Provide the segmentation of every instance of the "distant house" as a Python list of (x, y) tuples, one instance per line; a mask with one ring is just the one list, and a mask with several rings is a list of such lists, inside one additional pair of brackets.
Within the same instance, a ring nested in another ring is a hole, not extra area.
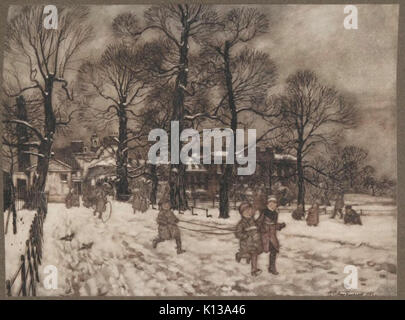
[[(271, 148), (257, 148), (256, 153), (256, 170), (254, 174), (237, 176), (234, 183), (238, 185), (254, 185), (258, 187), (261, 185), (267, 189), (271, 190), (276, 183), (283, 185), (287, 185), (290, 181), (294, 181), (296, 168), (296, 158), (290, 154), (277, 153)], [(223, 169), (223, 165), (219, 164), (188, 164), (186, 167), (186, 174), (185, 178), (188, 189), (193, 193), (203, 194), (204, 192), (213, 193), (218, 192)], [(222, 152), (223, 162), (225, 162), (226, 152)]]
[[(115, 161), (114, 157), (105, 146), (105, 143), (113, 139), (110, 137), (108, 141), (104, 139), (102, 143), (95, 133), (90, 138), (87, 145), (83, 140), (74, 140), (67, 146), (52, 148), (53, 155), (49, 162), (49, 166), (45, 189), (48, 194), (48, 202), (63, 202), (70, 189), (77, 194), (82, 194), (83, 182), (85, 177), (91, 168), (96, 167), (105, 166), (107, 162), (112, 168)], [(36, 172), (36, 164), (26, 169), (24, 172), (16, 171), (13, 174), (12, 180), (17, 192), (17, 197), (24, 199), (28, 191), (33, 183)], [(110, 167), (108, 171), (105, 167), (104, 171), (112, 172)]]
[(72, 171), (70, 186), (76, 194), (82, 194), (83, 184), (83, 180), (89, 169), (89, 167), (103, 155), (103, 149), (100, 143), (100, 140), (96, 134), (93, 134), (90, 138), (90, 142), (87, 146), (83, 140), (74, 140), (68, 145), (61, 148), (54, 148), (54, 159), (64, 163), (70, 166)]
[[(68, 164), (54, 158), (49, 160), (49, 166), (46, 183), (45, 191), (48, 195), (48, 202), (64, 202), (65, 198), (69, 191), (72, 185), (72, 175), (74, 171), (72, 167)], [(36, 172), (36, 165), (35, 165), (28, 168), (29, 174), (28, 187), (32, 185), (33, 183)]]

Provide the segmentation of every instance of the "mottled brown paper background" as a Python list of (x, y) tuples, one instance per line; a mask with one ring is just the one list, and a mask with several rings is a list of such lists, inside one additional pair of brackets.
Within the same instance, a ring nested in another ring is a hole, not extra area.
[[(398, 224), (397, 229), (397, 298), (401, 299), (405, 298), (405, 270), (404, 266), (405, 262), (405, 220), (402, 216), (402, 208), (405, 207), (405, 198), (401, 197), (405, 187), (405, 149), (402, 142), (405, 140), (405, 130), (401, 125), (405, 120), (405, 113), (401, 105), (405, 102), (405, 94), (401, 90), (405, 85), (405, 62), (400, 58), (404, 55), (405, 47), (405, 1), (400, 0), (398, 1), (334, 1), (326, 0), (322, 1), (318, 0), (302, 1), (253, 1), (235, 0), (231, 1), (227, 0), (215, 1), (209, 0), (201, 2), (209, 4), (323, 4), (399, 4), (398, 52), (397, 59), (397, 101), (396, 116), (397, 122), (396, 126), (397, 130), (397, 164), (391, 162), (391, 165), (397, 169), (398, 180), (398, 192), (397, 203), (398, 213), (397, 220)], [(139, 1), (135, 0), (129, 1), (116, 0), (102, 1), (77, 0), (73, 1), (54, 0), (52, 1), (22, 0), (3, 0), (0, 5), (0, 75), (3, 76), (3, 46), (4, 32), (7, 19), (8, 5), (37, 4), (61, 4), (65, 5), (74, 4), (112, 5), (125, 4), (144, 4), (161, 3), (161, 1)], [(5, 255), (3, 227), (0, 231), (0, 298), (5, 299), (5, 264), (4, 259)], [(359, 296), (345, 297), (331, 296), (333, 297), (301, 296), (275, 296), (271, 297), (259, 297), (265, 299), (312, 299), (316, 298), (323, 299), (381, 299), (385, 297), (364, 297)], [(124, 299), (209, 299), (227, 299), (227, 297), (208, 297), (125, 297)], [(59, 297), (49, 297), (47, 298), (37, 297), (25, 299), (67, 299)], [(231, 297), (236, 300), (245, 299), (258, 299), (258, 297)], [(85, 299), (123, 299), (117, 297), (105, 298), (90, 297)], [(4, 226), (4, 215), (0, 215), (0, 223)], [(372, 61), (366, 61), (365, 64), (372, 64)], [(393, 299), (393, 297), (386, 297), (388, 299)], [(2, 207), (2, 198), (0, 204)]]

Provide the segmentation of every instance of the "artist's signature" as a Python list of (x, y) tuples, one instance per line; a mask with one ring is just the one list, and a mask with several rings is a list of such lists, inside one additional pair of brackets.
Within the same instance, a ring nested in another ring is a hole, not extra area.
[(370, 296), (376, 296), (375, 292), (358, 291), (348, 290), (342, 290), (340, 291), (330, 291), (327, 293), (331, 296)]

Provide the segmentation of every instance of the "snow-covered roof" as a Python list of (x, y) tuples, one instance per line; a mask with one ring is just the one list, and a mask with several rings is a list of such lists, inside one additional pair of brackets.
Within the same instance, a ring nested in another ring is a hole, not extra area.
[(106, 158), (98, 159), (92, 161), (88, 168), (92, 168), (98, 166), (114, 166), (116, 165), (116, 161), (114, 158), (110, 157)]
[[(50, 165), (48, 171), (71, 171), (72, 169), (73, 168), (69, 165), (57, 159), (52, 158), (52, 159), (49, 160)], [(33, 172), (36, 169), (37, 165), (38, 164), (35, 164), (26, 169)], [(52, 166), (51, 167), (51, 163), (55, 163), (57, 165), (56, 167)], [(64, 168), (64, 170), (57, 170), (57, 168)]]
[(274, 154), (274, 159), (279, 160), (290, 160), (295, 161), (298, 159), (295, 156), (287, 154)]
[(186, 167), (186, 171), (189, 172), (206, 172), (207, 170), (203, 165), (199, 164), (188, 164)]

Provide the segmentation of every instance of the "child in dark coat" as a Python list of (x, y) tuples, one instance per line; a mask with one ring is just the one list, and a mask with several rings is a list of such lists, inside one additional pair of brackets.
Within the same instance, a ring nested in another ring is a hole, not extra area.
[(158, 229), (158, 235), (153, 241), (153, 248), (157, 247), (158, 243), (168, 240), (174, 239), (176, 241), (177, 249), (177, 254), (181, 254), (185, 252), (182, 248), (181, 236), (180, 231), (177, 225), (179, 220), (174, 214), (171, 210), (171, 205), (169, 199), (164, 199), (159, 203), (160, 209), (157, 219)]
[(359, 214), (353, 209), (351, 205), (346, 205), (345, 210), (344, 220), (344, 224), (349, 224), (356, 225), (354, 224), (361, 225), (362, 225), (361, 219)]
[(244, 258), (251, 262), (251, 273), (254, 277), (261, 273), (261, 270), (257, 268), (257, 260), (258, 256), (262, 251), (262, 245), (260, 235), (254, 218), (255, 210), (250, 203), (244, 202), (239, 207), (239, 212), (241, 215), (241, 219), (236, 227), (235, 235), (240, 241), (240, 248), (235, 257), (237, 262)]
[(276, 269), (276, 258), (280, 247), (279, 242), (277, 236), (277, 232), (284, 228), (287, 225), (284, 223), (278, 223), (277, 199), (273, 195), (269, 199), (266, 209), (262, 210), (257, 222), (263, 243), (263, 252), (269, 252), (269, 266), (268, 271), (276, 276), (278, 273)]

